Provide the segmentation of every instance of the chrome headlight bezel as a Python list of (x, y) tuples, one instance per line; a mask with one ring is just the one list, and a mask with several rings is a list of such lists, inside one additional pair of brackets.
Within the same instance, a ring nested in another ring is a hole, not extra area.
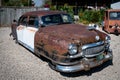
[(105, 39), (105, 43), (108, 43), (106, 44), (110, 43), (111, 39), (110, 36), (106, 36)]
[(78, 50), (77, 46), (74, 44), (69, 44), (68, 46), (68, 50), (70, 55), (74, 55), (77, 54)]
[(110, 36), (106, 36), (105, 39), (105, 45), (106, 43), (105, 50), (107, 50), (107, 52), (110, 48), (110, 43), (111, 39)]

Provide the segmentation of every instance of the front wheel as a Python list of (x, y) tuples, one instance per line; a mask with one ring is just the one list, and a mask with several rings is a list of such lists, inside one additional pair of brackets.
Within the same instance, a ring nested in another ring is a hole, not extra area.
[(102, 26), (102, 30), (105, 30), (104, 27), (105, 26)]
[(56, 71), (58, 71), (56, 69), (56, 65), (50, 61), (48, 64), (50, 68)]
[(117, 35), (118, 37), (119, 33), (118, 30), (115, 30), (115, 35)]

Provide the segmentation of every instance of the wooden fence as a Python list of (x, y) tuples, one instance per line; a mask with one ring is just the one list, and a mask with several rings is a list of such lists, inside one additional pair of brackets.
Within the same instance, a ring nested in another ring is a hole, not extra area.
[(0, 27), (3, 26), (10, 26), (13, 20), (13, 19), (18, 20), (19, 18), (23, 13), (31, 11), (44, 10), (44, 8), (30, 7), (0, 7)]

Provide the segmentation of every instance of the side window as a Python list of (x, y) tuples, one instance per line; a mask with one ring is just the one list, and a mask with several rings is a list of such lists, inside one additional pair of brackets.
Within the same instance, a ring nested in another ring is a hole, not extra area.
[(120, 12), (118, 12), (118, 18), (120, 21)]
[(50, 16), (45, 16), (43, 17), (42, 18), (42, 19), (45, 25), (46, 23), (47, 25), (53, 22), (52, 21), (52, 20)]
[(110, 19), (113, 20), (117, 19), (117, 12), (110, 12)]
[(73, 21), (70, 15), (66, 14), (62, 14), (62, 16), (63, 22), (67, 23), (68, 22), (72, 23)]
[(47, 25), (52, 24), (59, 23), (63, 22), (62, 21), (61, 15), (57, 14), (53, 14), (55, 15), (51, 15), (43, 16), (42, 19), (43, 23)]
[(39, 27), (39, 21), (38, 17), (29, 17), (28, 25), (32, 27)]
[(55, 23), (61, 23), (62, 21), (61, 16), (59, 15), (53, 15), (52, 18), (52, 22)]
[(20, 17), (18, 24), (26, 25), (27, 23), (27, 17), (25, 16), (21, 16), (23, 17)]

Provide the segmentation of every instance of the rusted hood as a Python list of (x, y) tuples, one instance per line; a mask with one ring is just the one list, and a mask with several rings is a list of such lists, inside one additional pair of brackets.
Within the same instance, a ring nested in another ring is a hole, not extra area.
[(104, 39), (103, 33), (100, 32), (95, 30), (88, 30), (87, 26), (85, 26), (77, 24), (66, 24), (62, 25), (50, 26), (42, 29), (42, 32), (46, 34), (49, 34), (49, 39), (53, 38), (51, 39), (56, 40), (54, 39), (60, 40), (65, 40), (65, 41), (70, 43), (74, 43), (78, 42), (83, 44), (95, 42), (97, 41), (95, 37), (98, 36), (99, 36), (101, 40), (105, 40)]
[(38, 40), (41, 40), (39, 41), (37, 41), (35, 42), (39, 44), (39, 46), (40, 46), (46, 51), (48, 51), (48, 53), (55, 53), (55, 52), (59, 54), (63, 54), (64, 56), (64, 53), (68, 52), (68, 44), (69, 44), (73, 43), (78, 45), (81, 46), (85, 44), (92, 43), (94, 43), (98, 41), (95, 37), (98, 36), (100, 37), (100, 40), (104, 40), (105, 36), (104, 33), (99, 32), (101, 31), (93, 30), (87, 30), (89, 29), (85, 26), (77, 24), (65, 24), (63, 25), (54, 25), (42, 28), (41, 27), (37, 33), (39, 33), (39, 36), (35, 35), (37, 36), (36, 41), (37, 40), (38, 37)]

